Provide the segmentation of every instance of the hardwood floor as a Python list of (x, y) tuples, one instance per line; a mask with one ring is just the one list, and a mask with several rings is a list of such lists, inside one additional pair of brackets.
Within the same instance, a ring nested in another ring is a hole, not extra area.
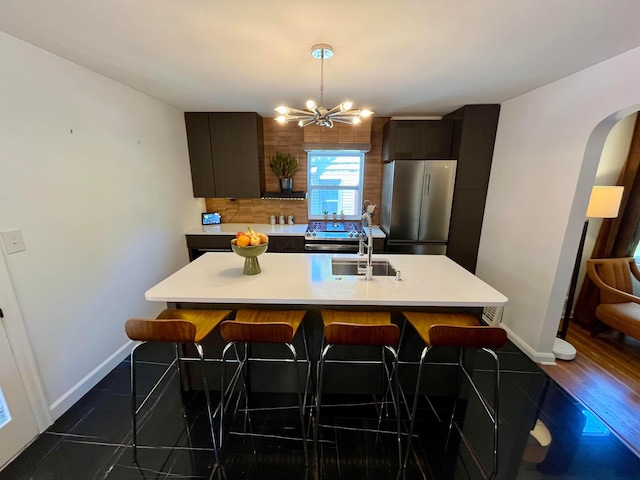
[(572, 323), (566, 339), (577, 349), (577, 357), (572, 361), (564, 361), (558, 360), (556, 365), (541, 365), (542, 369), (568, 392), (588, 407), (631, 449), (640, 457), (640, 389), (640, 341), (625, 336), (616, 331), (606, 330), (595, 337), (590, 337), (590, 332)]

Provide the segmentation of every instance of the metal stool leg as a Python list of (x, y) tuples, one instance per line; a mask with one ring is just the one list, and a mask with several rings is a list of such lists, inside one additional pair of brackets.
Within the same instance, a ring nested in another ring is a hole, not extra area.
[(316, 419), (314, 431), (314, 450), (317, 456), (317, 450), (320, 433), (320, 413), (322, 393), (323, 388), (324, 372), (325, 358), (332, 345), (328, 345), (321, 351), (321, 355), (319, 360), (318, 373), (316, 397)]
[(302, 397), (300, 390), (300, 377), (297, 362), (297, 353), (294, 346), (292, 344), (286, 343), (285, 345), (289, 348), (292, 354), (293, 360), (293, 366), (295, 370), (296, 380), (296, 390), (299, 408), (299, 412), (304, 455), (305, 459), (305, 466), (309, 465), (308, 459), (307, 444), (306, 431), (304, 419), (304, 414), (305, 406), (303, 402)]
[(489, 406), (481, 399), (486, 411), (493, 423), (493, 466), (492, 471), (488, 478), (492, 479), (497, 475), (498, 461), (498, 442), (499, 436), (498, 428), (499, 422), (499, 399), (500, 383), (499, 379), (500, 365), (499, 359), (496, 353), (492, 350), (488, 348), (483, 348), (482, 350), (487, 353), (493, 358), (495, 367), (494, 368), (494, 391), (493, 414), (489, 411)]
[(132, 439), (133, 461), (137, 463), (137, 448), (138, 444), (137, 435), (137, 428), (138, 424), (137, 417), (143, 407), (170, 371), (174, 365), (178, 366), (178, 372), (180, 357), (176, 348), (176, 357), (169, 365), (142, 401), (137, 405), (137, 388), (136, 350), (142, 345), (147, 343), (145, 340), (133, 346), (130, 359), (131, 363), (130, 378), (130, 403), (131, 415)]
[(390, 346), (383, 347), (392, 354), (393, 360), (393, 367), (387, 379), (390, 389), (394, 411), (396, 418), (397, 435), (398, 453), (399, 465), (402, 466), (401, 435), (401, 422), (400, 415), (401, 415), (399, 403), (399, 381), (397, 373), (398, 357), (397, 352)]
[(139, 343), (133, 347), (130, 359), (131, 363), (130, 370), (130, 404), (131, 410), (132, 432), (132, 439), (133, 461), (138, 462), (137, 455), (137, 411), (136, 388), (136, 370), (135, 353), (138, 347), (144, 343)]
[(405, 456), (402, 468), (406, 469), (411, 449), (412, 435), (415, 423), (415, 419), (419, 397), (419, 390), (420, 386), (421, 374), (425, 359), (426, 356), (431, 347), (427, 346), (422, 351), (419, 363), (419, 367), (416, 382), (416, 386), (414, 396), (413, 404), (410, 416), (410, 424), (408, 434), (408, 438)]
[(459, 348), (458, 355), (458, 365), (456, 383), (456, 387), (453, 406), (449, 422), (449, 426), (445, 443), (445, 452), (448, 448), (448, 447), (452, 429), (454, 424), (457, 408), (459, 398), (462, 387), (462, 381), (463, 373), (466, 373), (464, 367), (464, 349)]
[(213, 444), (216, 463), (220, 463), (213, 419), (213, 413), (206, 371), (206, 366), (203, 349), (201, 345), (197, 343), (194, 344), (200, 358), (203, 387), (206, 401), (210, 427), (210, 431)]
[(485, 478), (492, 479), (497, 475), (498, 459), (498, 433), (499, 411), (499, 359), (497, 355), (492, 349), (482, 347), (482, 350), (491, 356), (494, 361), (494, 391), (493, 412), (490, 405), (484, 399), (474, 382), (469, 372), (464, 365), (464, 350), (461, 349), (459, 360), (459, 369), (458, 392), (454, 403), (454, 407), (450, 421), (446, 445), (448, 445), (450, 434), (454, 424), (454, 418), (456, 410), (460, 387), (462, 373), (466, 377), (489, 418), (493, 424), (492, 466), (492, 470)]
[(221, 397), (219, 407), (220, 416), (219, 423), (219, 448), (222, 449), (223, 443), (223, 428), (225, 408), (226, 392), (226, 355), (227, 351), (235, 345), (235, 342), (229, 342), (224, 348), (221, 355), (222, 364), (221, 373)]

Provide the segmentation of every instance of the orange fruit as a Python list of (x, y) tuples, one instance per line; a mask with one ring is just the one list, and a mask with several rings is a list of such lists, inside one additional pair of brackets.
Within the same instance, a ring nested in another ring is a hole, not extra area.
[(249, 246), (251, 240), (249, 236), (245, 235), (240, 235), (237, 239), (237, 245), (240, 246)]

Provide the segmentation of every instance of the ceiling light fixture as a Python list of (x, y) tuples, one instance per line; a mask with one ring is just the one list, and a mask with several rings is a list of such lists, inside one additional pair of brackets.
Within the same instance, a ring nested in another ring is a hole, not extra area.
[(374, 113), (367, 109), (360, 110), (356, 108), (352, 110), (353, 102), (349, 101), (345, 101), (329, 110), (324, 107), (323, 102), (323, 71), (324, 59), (330, 59), (333, 55), (333, 48), (330, 44), (321, 43), (311, 46), (311, 55), (317, 59), (321, 59), (320, 105), (317, 105), (315, 101), (307, 100), (305, 110), (302, 110), (281, 106), (274, 108), (280, 115), (274, 119), (283, 124), (289, 121), (297, 121), (300, 127), (304, 127), (312, 124), (316, 124), (320, 126), (333, 127), (334, 122), (353, 124), (361, 123), (362, 118), (367, 118)]

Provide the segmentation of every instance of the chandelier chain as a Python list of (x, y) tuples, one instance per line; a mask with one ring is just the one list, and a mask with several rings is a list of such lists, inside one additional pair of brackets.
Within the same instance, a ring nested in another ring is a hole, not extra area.
[(323, 91), (324, 90), (323, 83), (323, 68), (324, 62), (325, 50), (326, 49), (322, 48), (321, 53), (321, 73), (320, 94), (320, 106), (324, 106)]

